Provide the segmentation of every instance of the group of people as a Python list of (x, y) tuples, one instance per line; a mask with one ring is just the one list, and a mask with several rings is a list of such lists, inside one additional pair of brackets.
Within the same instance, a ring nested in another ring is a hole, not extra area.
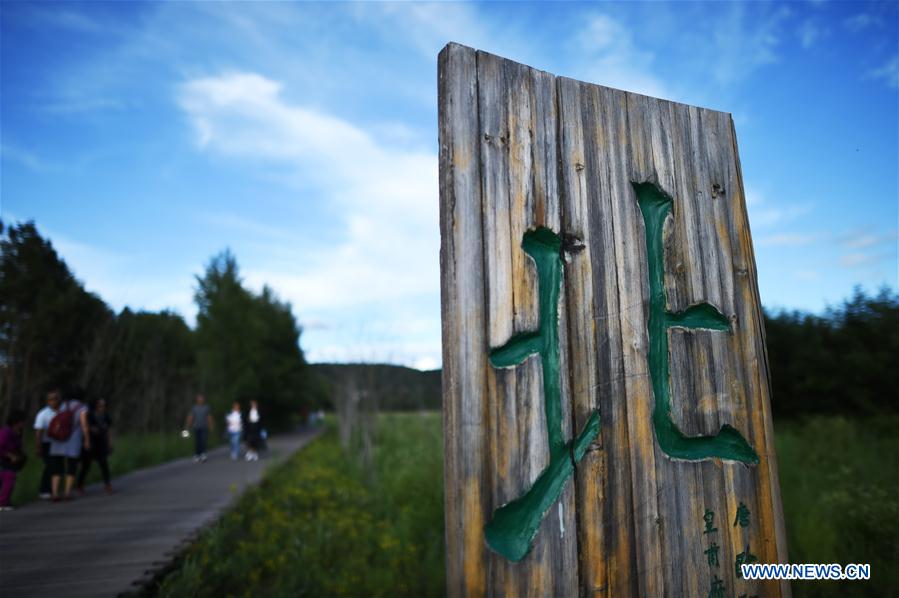
[[(102, 474), (106, 493), (113, 494), (108, 459), (112, 451), (111, 419), (108, 415), (106, 401), (100, 398), (87, 403), (83, 389), (75, 388), (63, 394), (59, 388), (53, 388), (46, 394), (46, 404), (36, 415), (33, 426), (34, 431), (35, 455), (43, 460), (43, 470), (40, 482), (39, 498), (56, 502), (69, 501), (84, 494), (84, 484), (93, 463), (97, 463)], [(13, 510), (10, 502), (17, 475), (27, 460), (23, 445), (23, 438), (27, 417), (23, 411), (14, 408), (8, 415), (6, 425), (0, 428), (0, 511)], [(262, 425), (258, 402), (253, 400), (245, 416), (238, 402), (234, 402), (231, 410), (225, 417), (231, 459), (237, 461), (240, 457), (242, 440), (246, 442), (245, 461), (258, 461), (260, 452), (265, 446), (267, 433)], [(187, 417), (184, 436), (193, 434), (195, 446), (194, 462), (205, 462), (209, 434), (214, 428), (213, 418), (204, 396), (199, 394)]]
[[(83, 496), (85, 480), (95, 460), (100, 468), (107, 493), (113, 493), (107, 459), (112, 451), (111, 420), (108, 414), (105, 400), (101, 398), (87, 403), (83, 389), (75, 388), (64, 395), (59, 388), (53, 388), (46, 394), (46, 405), (38, 412), (33, 425), (36, 456), (44, 460), (38, 498), (59, 502), (73, 500), (75, 493)], [(27, 417), (21, 410), (12, 410), (7, 418), (7, 425), (0, 429), (0, 510), (11, 510), (10, 500), (18, 472), (24, 467), (26, 457), (23, 447), (23, 436)]]
[[(246, 440), (246, 450), (244, 454), (246, 461), (259, 461), (259, 451), (264, 447), (266, 439), (266, 433), (262, 425), (258, 402), (253, 399), (250, 403), (250, 408), (245, 417), (242, 412), (240, 403), (235, 401), (230, 412), (225, 416), (225, 422), (230, 448), (230, 458), (235, 461), (240, 459), (241, 441)], [(193, 433), (195, 446), (194, 461), (202, 463), (207, 460), (206, 449), (210, 432), (214, 429), (214, 421), (209, 407), (206, 403), (204, 395), (199, 394), (186, 419), (183, 435), (186, 437)]]

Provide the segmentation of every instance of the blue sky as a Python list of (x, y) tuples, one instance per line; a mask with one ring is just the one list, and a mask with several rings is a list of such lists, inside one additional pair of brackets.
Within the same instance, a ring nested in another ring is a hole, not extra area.
[(847, 297), (855, 284), (871, 289), (897, 282), (897, 2), (686, 3), (302, 4), (270, 3), (2, 3), (2, 63), (0, 95), (0, 213), (5, 221), (34, 219), (89, 290), (96, 291), (115, 308), (174, 309), (193, 322), (193, 282), (211, 256), (229, 246), (237, 256), (247, 285), (258, 290), (265, 282), (292, 305), (304, 328), (302, 344), (310, 360), (384, 360), (421, 367), (440, 365), (436, 108), (436, 56), (446, 41), (457, 41), (565, 76), (730, 112), (735, 116), (764, 305), (818, 311)]

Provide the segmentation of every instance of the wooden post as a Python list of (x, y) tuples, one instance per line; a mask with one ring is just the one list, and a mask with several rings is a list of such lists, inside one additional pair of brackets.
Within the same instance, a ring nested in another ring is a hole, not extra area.
[(786, 546), (773, 437), (764, 331), (734, 128), (730, 115), (563, 78), (457, 44), (449, 44), (439, 56), (439, 121), (447, 574), (449, 595), (789, 596), (787, 582), (744, 580), (738, 573), (739, 563), (786, 563)]

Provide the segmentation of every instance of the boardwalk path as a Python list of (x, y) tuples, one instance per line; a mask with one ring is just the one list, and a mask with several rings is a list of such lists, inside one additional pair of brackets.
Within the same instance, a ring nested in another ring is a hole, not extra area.
[(305, 432), (271, 438), (269, 457), (256, 463), (231, 462), (224, 447), (212, 451), (206, 464), (199, 464), (183, 459), (133, 473), (112, 481), (118, 493), (107, 497), (99, 485), (89, 488), (85, 497), (69, 503), (35, 503), (13, 512), (0, 512), (0, 594), (7, 596), (88, 596), (92, 597), (115, 596), (134, 589), (132, 584), (169, 561), (182, 545), (203, 526), (215, 520), (244, 488), (259, 481), (267, 467), (282, 460), (309, 442), (317, 433)]

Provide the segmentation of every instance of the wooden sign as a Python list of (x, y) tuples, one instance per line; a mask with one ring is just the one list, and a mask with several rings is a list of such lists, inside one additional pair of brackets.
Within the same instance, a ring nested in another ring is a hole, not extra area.
[(787, 582), (743, 580), (739, 564), (787, 562), (773, 435), (764, 331), (734, 128), (730, 115), (563, 78), (452, 43), (439, 57), (440, 180), (447, 570), (449, 595), (655, 596), (725, 597), (790, 595)]

